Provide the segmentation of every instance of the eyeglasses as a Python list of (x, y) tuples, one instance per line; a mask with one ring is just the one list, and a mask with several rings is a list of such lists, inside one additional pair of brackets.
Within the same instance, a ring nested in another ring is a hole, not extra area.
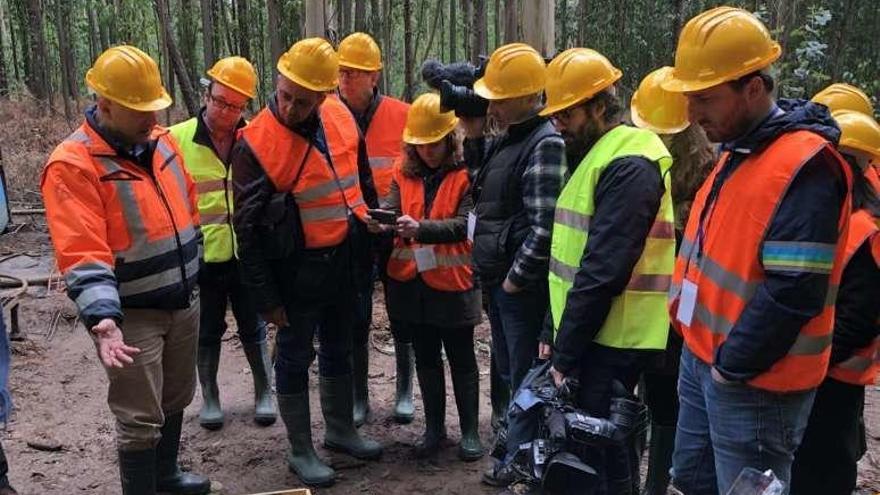
[(211, 101), (216, 105), (218, 109), (222, 111), (237, 112), (243, 112), (247, 108), (247, 104), (237, 105), (231, 103), (219, 97), (213, 95), (209, 93), (208, 96)]
[(361, 70), (348, 68), (344, 68), (339, 70), (339, 76), (345, 78), (354, 79), (362, 77), (368, 74), (369, 72)]

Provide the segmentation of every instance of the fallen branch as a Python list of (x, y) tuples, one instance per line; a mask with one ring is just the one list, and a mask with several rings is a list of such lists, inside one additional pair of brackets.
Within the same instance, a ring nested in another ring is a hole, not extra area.
[(41, 214), (45, 214), (46, 212), (45, 208), (31, 209), (26, 208), (24, 209), (11, 209), (10, 212), (13, 215), (24, 215)]

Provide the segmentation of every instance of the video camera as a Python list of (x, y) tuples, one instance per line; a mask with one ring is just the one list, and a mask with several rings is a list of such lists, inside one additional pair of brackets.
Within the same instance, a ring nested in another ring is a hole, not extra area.
[[(536, 434), (530, 442), (522, 442), (514, 457), (514, 467), (526, 483), (540, 487), (547, 493), (567, 493), (574, 487), (579, 494), (592, 494), (598, 488), (599, 476), (595, 468), (584, 462), (589, 451), (613, 445), (623, 445), (646, 430), (649, 420), (647, 407), (629, 392), (618, 382), (614, 382), (609, 418), (596, 418), (575, 407), (574, 402), (579, 385), (576, 380), (567, 379), (563, 386), (557, 388), (549, 371), (550, 364), (546, 363), (531, 370), (518, 391), (511, 407), (520, 408), (519, 412), (527, 415), (531, 412), (537, 424)], [(498, 434), (492, 456), (500, 460), (506, 457), (507, 432), (505, 427)]]
[(439, 91), (441, 108), (442, 111), (454, 111), (458, 117), (482, 117), (486, 115), (488, 107), (488, 101), (476, 94), (473, 90), (473, 85), (476, 80), (482, 77), (485, 70), (486, 60), (482, 60), (478, 67), (468, 62), (459, 62), (444, 64), (432, 58), (424, 62), (421, 69), (422, 78), (429, 86)]

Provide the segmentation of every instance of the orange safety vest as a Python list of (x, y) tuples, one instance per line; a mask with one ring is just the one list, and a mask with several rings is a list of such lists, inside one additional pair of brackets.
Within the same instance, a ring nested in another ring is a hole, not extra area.
[[(277, 190), (292, 192), (298, 206), (304, 234), (305, 247), (311, 249), (336, 246), (346, 239), (348, 232), (348, 217), (352, 212), (364, 222), (366, 217), (366, 207), (360, 189), (357, 163), (359, 135), (355, 121), (346, 107), (336, 99), (328, 98), (318, 108), (332, 165), (327, 160), (325, 155), (300, 135), (279, 122), (270, 109), (265, 108), (246, 126), (240, 130), (240, 136), (244, 139)], [(297, 182), (293, 183), (299, 174)]]
[(378, 106), (368, 126), (365, 137), (366, 145), (374, 183), (380, 202), (386, 199), (390, 191), (394, 167), (394, 162), (402, 153), (402, 136), (408, 113), (409, 105), (399, 100), (386, 96), (381, 96)]
[(865, 171), (865, 176), (872, 187), (876, 194), (880, 195), (880, 161), (874, 161), (869, 163)]
[[(855, 385), (872, 385), (880, 372), (880, 337), (876, 337), (869, 345), (854, 352), (853, 355), (831, 367), (828, 372), (829, 376), (843, 382)], [(844, 265), (848, 264), (854, 254), (865, 242), (869, 242), (875, 262), (880, 263), (880, 229), (877, 222), (866, 210), (859, 210), (852, 215), (850, 222), (845, 251)]]
[[(762, 152), (748, 156), (728, 178), (706, 218), (712, 220), (704, 222), (700, 247), (697, 237), (703, 209), (715, 178), (730, 156), (729, 152), (723, 153), (713, 171), (697, 193), (676, 263), (670, 295), (670, 312), (672, 323), (683, 336), (687, 346), (701, 360), (711, 365), (716, 353), (765, 278), (761, 255), (768, 227), (789, 186), (805, 162), (824, 149), (834, 154), (847, 181), (851, 182), (849, 167), (826, 140), (811, 131), (796, 131), (780, 136)], [(828, 365), (834, 318), (834, 302), (843, 267), (844, 244), (841, 240), (836, 246), (831, 267), (828, 295), (824, 310), (803, 327), (789, 352), (768, 370), (749, 381), (750, 386), (778, 392), (807, 390), (818, 386), (824, 378)], [(682, 283), (685, 279), (696, 285), (697, 292), (693, 314), (689, 326), (678, 320), (677, 315), (682, 289)], [(846, 233), (850, 210), (848, 194), (839, 219), (839, 232)]]
[[(387, 273), (392, 279), (403, 282), (411, 280), (419, 274), (428, 286), (439, 291), (461, 292), (471, 289), (473, 285), (471, 257), (472, 243), (466, 239), (458, 242), (438, 244), (421, 244), (413, 240), (408, 243), (398, 236), (394, 241), (394, 246), (387, 267)], [(417, 220), (441, 220), (455, 218), (462, 198), (467, 192), (470, 184), (466, 169), (453, 170), (445, 175), (440, 185), (430, 211), (426, 216), (424, 186), (422, 179), (409, 177), (401, 172), (398, 159), (394, 168), (394, 179), (399, 187), (402, 214), (408, 215)], [(436, 260), (436, 267), (419, 273), (415, 256), (416, 249), (432, 249)]]
[(167, 130), (156, 127), (152, 136), (157, 142), (152, 158), (152, 174), (133, 162), (119, 156), (88, 123), (84, 123), (53, 151), (43, 171), (41, 183), (47, 211), (47, 220), (59, 268), (65, 278), (70, 296), (84, 316), (97, 304), (135, 308), (170, 309), (187, 307), (196, 284), (201, 249), (195, 186), (184, 166), (182, 155)]

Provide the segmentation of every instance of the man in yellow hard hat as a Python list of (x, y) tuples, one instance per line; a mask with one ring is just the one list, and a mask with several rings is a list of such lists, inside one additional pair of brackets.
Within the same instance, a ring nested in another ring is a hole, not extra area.
[[(557, 201), (549, 262), (550, 327), (552, 347), (551, 372), (558, 387), (567, 376), (580, 381), (577, 405), (595, 417), (608, 417), (614, 382), (619, 382), (631, 393), (649, 357), (665, 349), (669, 325), (665, 302), (673, 267), (675, 243), (669, 173), (673, 159), (656, 133), (622, 124), (623, 108), (614, 85), (623, 73), (598, 52), (585, 48), (572, 48), (561, 53), (547, 66), (547, 104), (541, 114), (549, 116), (565, 141), (566, 153), (573, 172)], [(607, 493), (637, 493), (639, 481), (637, 456), (633, 444), (592, 450), (582, 459), (595, 469)]]
[(673, 74), (661, 87), (687, 96), (690, 121), (701, 125), (711, 141), (721, 143), (719, 162), (696, 195), (677, 260), (670, 295), (670, 317), (685, 341), (679, 376), (680, 409), (673, 462), (673, 484), (687, 494), (726, 493), (743, 468), (771, 469), (785, 484), (789, 484), (791, 461), (803, 433), (817, 387), (822, 382), (828, 366), (833, 325), (833, 290), (840, 282), (849, 205), (850, 171), (834, 148), (841, 133), (826, 107), (801, 100), (774, 100), (770, 65), (781, 56), (781, 48), (764, 25), (749, 12), (730, 7), (719, 7), (699, 14), (686, 24), (679, 38)]
[(163, 87), (158, 66), (146, 53), (132, 46), (117, 46), (102, 52), (86, 75), (86, 84), (97, 96), (97, 103), (86, 110), (84, 123), (52, 152), (43, 171), (41, 186), (56, 258), (71, 297), (94, 342), (109, 379), (108, 403), (115, 417), (122, 493), (126, 495), (155, 493), (206, 494), (211, 489), (207, 478), (181, 471), (177, 461), (184, 408), (191, 402), (195, 388), (195, 362), (199, 316), (199, 294), (197, 282), (201, 244), (195, 186), (186, 169), (177, 143), (157, 124), (156, 113), (171, 104), (171, 98)]
[[(387, 199), (391, 187), (393, 162), (402, 152), (402, 136), (406, 121), (409, 105), (392, 97), (380, 94), (377, 85), (382, 70), (381, 51), (374, 39), (366, 33), (357, 32), (348, 36), (339, 43), (338, 51), (340, 68), (338, 93), (341, 100), (351, 111), (364, 138), (376, 193), (380, 202)], [(368, 338), (372, 317), (373, 263), (371, 258), (358, 290), (358, 299), (352, 349), (354, 389), (354, 423), (359, 426), (365, 422), (369, 413), (368, 372), (369, 353)], [(409, 423), (413, 420), (412, 383), (412, 337), (393, 325), (396, 366), (396, 385), (395, 404), (392, 417), (397, 423)], [(378, 267), (377, 271), (384, 276), (385, 265), (391, 246), (387, 235), (373, 238)], [(379, 204), (370, 204), (370, 208), (377, 208)]]
[(326, 95), (336, 89), (338, 80), (338, 56), (324, 39), (310, 38), (299, 41), (278, 59), (275, 91), (268, 104), (240, 133), (232, 158), (235, 207), (234, 224), (245, 282), (253, 293), (263, 319), (277, 326), (276, 388), (279, 411), (287, 429), (291, 450), (287, 458), (289, 467), (306, 485), (327, 486), (335, 482), (335, 472), (317, 457), (312, 442), (308, 384), (309, 368), (316, 355), (313, 340), (317, 333), (319, 344), (320, 397), (325, 423), (325, 447), (363, 459), (375, 459), (381, 455), (382, 446), (360, 436), (354, 426), (351, 363), (351, 337), (359, 258), (367, 250), (367, 208), (360, 188), (364, 180), (370, 188), (371, 175), (357, 124), (348, 109), (339, 101)]
[(267, 350), (265, 323), (259, 319), (252, 296), (241, 281), (240, 267), (235, 256), (235, 241), (232, 224), (232, 184), (229, 158), (237, 130), (246, 125), (241, 113), (256, 93), (257, 75), (251, 63), (242, 57), (233, 56), (218, 60), (208, 72), (210, 78), (202, 107), (197, 116), (173, 126), (169, 129), (180, 145), (186, 165), (196, 184), (204, 243), (204, 264), (200, 272), (201, 304), (198, 362), (197, 366), (203, 399), (199, 420), (200, 426), (213, 430), (222, 427), (224, 420), (217, 382), (217, 373), (220, 361), (221, 339), (226, 329), (225, 316), (230, 302), (235, 318), (239, 337), (253, 376), (255, 392), (255, 421), (262, 426), (272, 425), (277, 417), (271, 391), (271, 368)]

